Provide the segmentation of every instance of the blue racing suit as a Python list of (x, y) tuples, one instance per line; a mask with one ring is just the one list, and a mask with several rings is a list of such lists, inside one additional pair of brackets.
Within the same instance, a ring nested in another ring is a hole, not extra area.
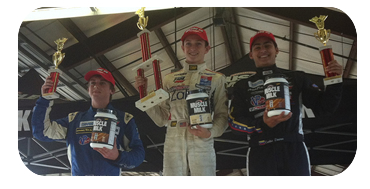
[(140, 139), (136, 124), (132, 115), (128, 113), (115, 109), (110, 103), (107, 107), (107, 109), (111, 109), (117, 112), (117, 125), (116, 132), (117, 148), (119, 151), (119, 157), (115, 160), (111, 160), (104, 158), (101, 154), (90, 147), (90, 142), (94, 118), (97, 110), (91, 107), (87, 111), (70, 113), (67, 117), (55, 120), (49, 120), (49, 114), (52, 108), (53, 102), (41, 97), (36, 101), (36, 105), (34, 108), (32, 118), (32, 125), (33, 135), (36, 139), (47, 142), (57, 140), (65, 140), (68, 147), (68, 158), (70, 162), (72, 171), (72, 175), (120, 175), (121, 168), (126, 169), (131, 169), (136, 167), (142, 163), (144, 159), (145, 153), (142, 142)]

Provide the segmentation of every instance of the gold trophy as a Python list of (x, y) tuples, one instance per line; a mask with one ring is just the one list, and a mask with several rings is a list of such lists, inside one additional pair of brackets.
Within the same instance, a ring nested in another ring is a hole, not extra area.
[(325, 28), (324, 30), (324, 22), (327, 18), (329, 16), (321, 15), (320, 16), (320, 17), (315, 16), (315, 17), (309, 20), (310, 21), (316, 24), (318, 30), (314, 35), (317, 40), (323, 44), (325, 45), (318, 48), (321, 56), (322, 61), (325, 75), (324, 82), (324, 86), (342, 82), (342, 75), (339, 75), (335, 73), (330, 73), (326, 71), (326, 67), (328, 66), (328, 62), (329, 62), (335, 59), (334, 58), (331, 45), (327, 45), (328, 40), (329, 42), (330, 34), (330, 29), (326, 30)]
[(142, 57), (143, 63), (140, 64), (132, 69), (137, 71), (138, 76), (144, 77), (144, 72), (153, 68), (154, 78), (155, 80), (156, 90), (151, 92), (148, 95), (142, 86), (139, 86), (139, 90), (140, 98), (135, 104), (138, 109), (145, 111), (150, 108), (169, 98), (169, 94), (164, 90), (163, 90), (160, 66), (160, 62), (163, 62), (161, 58), (156, 55), (152, 57), (151, 56), (150, 44), (149, 37), (150, 31), (147, 30), (146, 27), (148, 23), (148, 17), (149, 16), (145, 17), (144, 12), (145, 7), (140, 8), (135, 14), (139, 15), (139, 19), (137, 23), (137, 27), (141, 30), (143, 30), (136, 35), (140, 38), (141, 43), (141, 47)]
[(53, 87), (48, 90), (48, 92), (43, 94), (43, 97), (47, 99), (54, 99), (59, 98), (59, 94), (56, 93), (56, 90), (59, 79), (61, 72), (58, 68), (58, 67), (61, 63), (63, 60), (66, 54), (61, 52), (64, 46), (64, 44), (67, 40), (67, 38), (61, 38), (63, 39), (58, 39), (55, 41), (54, 42), (57, 46), (57, 52), (54, 53), (52, 57), (54, 66), (51, 67), (48, 71), (48, 72), (52, 78), (53, 82)]

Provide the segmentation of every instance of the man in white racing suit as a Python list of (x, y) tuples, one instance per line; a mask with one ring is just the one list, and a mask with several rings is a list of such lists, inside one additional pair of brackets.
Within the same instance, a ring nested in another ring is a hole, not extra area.
[[(214, 137), (221, 136), (228, 126), (227, 123), (228, 112), (226, 104), (227, 100), (225, 86), (225, 75), (207, 69), (204, 60), (204, 56), (210, 49), (207, 36), (205, 30), (197, 27), (192, 27), (186, 31), (182, 37), (182, 48), (186, 57), (186, 64), (182, 70), (166, 75), (163, 81), (163, 87), (169, 94), (169, 99), (145, 111), (153, 121), (159, 126), (167, 126), (167, 131), (164, 146), (164, 163), (163, 167), (165, 176), (172, 175), (178, 175), (182, 176), (191, 175), (205, 175), (216, 176), (216, 159), (214, 147)], [(192, 129), (189, 123), (189, 114), (186, 99), (188, 90), (194, 90), (196, 89), (206, 89), (211, 100), (211, 106), (213, 113), (213, 127), (209, 129), (201, 127), (197, 124), (196, 129)], [(145, 88), (147, 84), (147, 78), (137, 76), (135, 85), (136, 89), (143, 84)]]

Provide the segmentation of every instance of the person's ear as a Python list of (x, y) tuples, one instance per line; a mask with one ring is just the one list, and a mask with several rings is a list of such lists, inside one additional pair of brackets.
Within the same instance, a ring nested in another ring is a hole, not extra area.
[(209, 45), (205, 47), (206, 49), (205, 55), (206, 54), (207, 54), (211, 48)]
[(110, 94), (113, 95), (115, 92), (115, 87), (112, 85), (110, 88), (110, 92), (111, 90)]

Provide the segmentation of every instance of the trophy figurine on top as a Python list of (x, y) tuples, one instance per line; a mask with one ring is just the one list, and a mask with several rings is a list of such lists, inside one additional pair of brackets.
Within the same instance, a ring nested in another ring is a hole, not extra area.
[(64, 44), (67, 40), (67, 38), (61, 38), (63, 39), (58, 39), (55, 41), (54, 42), (57, 46), (57, 52), (54, 53), (52, 57), (54, 66), (51, 67), (48, 71), (48, 72), (52, 78), (53, 83), (53, 87), (48, 90), (48, 92), (43, 94), (43, 97), (46, 99), (55, 99), (59, 98), (59, 94), (56, 93), (56, 91), (59, 79), (61, 72), (58, 68), (58, 67), (61, 63), (63, 60), (66, 54), (61, 52), (64, 46)]
[(144, 72), (148, 70), (153, 67), (154, 76), (156, 88), (157, 89), (147, 94), (143, 86), (139, 86), (140, 99), (135, 104), (138, 109), (145, 111), (150, 108), (169, 98), (169, 94), (164, 90), (163, 90), (161, 74), (159, 62), (164, 62), (156, 55), (152, 58), (151, 55), (149, 37), (150, 32), (146, 28), (148, 21), (148, 17), (149, 16), (145, 17), (144, 12), (145, 7), (140, 8), (136, 13), (139, 17), (138, 21), (137, 26), (140, 30), (143, 30), (136, 35), (140, 38), (141, 43), (141, 47), (142, 57), (143, 62), (131, 70), (137, 70), (137, 75), (144, 77)]
[(321, 56), (322, 61), (325, 75), (324, 82), (324, 86), (342, 82), (342, 75), (339, 75), (335, 73), (330, 73), (326, 71), (326, 67), (327, 67), (329, 62), (333, 60), (334, 60), (334, 58), (331, 45), (327, 45), (328, 40), (329, 42), (330, 34), (330, 29), (326, 30), (325, 28), (324, 30), (324, 22), (328, 16), (322, 15), (320, 15), (320, 17), (315, 16), (315, 17), (309, 20), (310, 21), (316, 24), (318, 30), (314, 35), (316, 39), (320, 42), (324, 44), (324, 46), (319, 47), (319, 51)]

